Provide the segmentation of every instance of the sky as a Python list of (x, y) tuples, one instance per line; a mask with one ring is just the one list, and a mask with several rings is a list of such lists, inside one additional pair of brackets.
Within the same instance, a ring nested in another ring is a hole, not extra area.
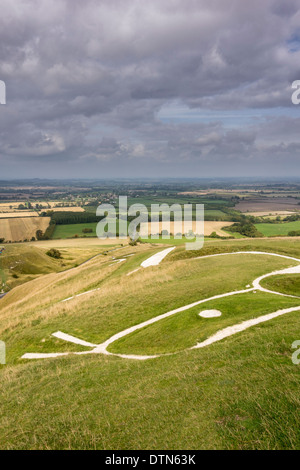
[(291, 102), (293, 80), (300, 80), (300, 0), (174, 0), (0, 0), (0, 79), (6, 83), (6, 105), (0, 104), (0, 178), (64, 178), (221, 177), (300, 177), (300, 107)]

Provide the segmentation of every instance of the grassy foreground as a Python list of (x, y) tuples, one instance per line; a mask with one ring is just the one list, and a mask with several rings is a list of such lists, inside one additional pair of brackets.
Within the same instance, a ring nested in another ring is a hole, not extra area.
[[(182, 352), (143, 362), (99, 355), (77, 356), (72, 355), (60, 358), (34, 361), (21, 361), (20, 356), (26, 352), (50, 352), (81, 351), (80, 347), (52, 338), (51, 334), (58, 330), (97, 343), (128, 327), (177, 307), (214, 295), (244, 288), (262, 274), (297, 264), (293, 261), (262, 255), (236, 255), (192, 261), (191, 254), (179, 247), (159, 266), (138, 271), (128, 276), (143, 260), (164, 247), (147, 245), (116, 247), (113, 252), (103, 253), (84, 264), (64, 272), (50, 272), (17, 287), (0, 301), (0, 336), (7, 344), (7, 366), (0, 366), (0, 449), (9, 449), (278, 449), (300, 449), (299, 367), (291, 363), (292, 343), (300, 337), (299, 311), (257, 326), (203, 349)], [(149, 347), (170, 352), (170, 345), (184, 348), (226, 324), (275, 310), (281, 306), (300, 305), (295, 299), (286, 299), (258, 293), (218, 305), (224, 316), (213, 324), (206, 320), (194, 324), (195, 316), (202, 308), (174, 316), (170, 337), (166, 336), (169, 326), (158, 321), (156, 332), (147, 331), (147, 342), (136, 344), (144, 354)], [(300, 255), (299, 240), (286, 240), (209, 241), (198, 255), (247, 249), (285, 253), (294, 256)], [(65, 298), (95, 288), (101, 290), (60, 304)], [(114, 263), (118, 258), (127, 259), (119, 264)]]
[(248, 331), (246, 336), (236, 336), (206, 349), (144, 362), (137, 362), (99, 356), (75, 357), (36, 362), (3, 369), (1, 380), (1, 419), (0, 448), (13, 449), (163, 449), (288, 449), (300, 447), (299, 424), (300, 404), (299, 391), (300, 381), (299, 368), (291, 363), (291, 343), (300, 336), (299, 315), (293, 314)]

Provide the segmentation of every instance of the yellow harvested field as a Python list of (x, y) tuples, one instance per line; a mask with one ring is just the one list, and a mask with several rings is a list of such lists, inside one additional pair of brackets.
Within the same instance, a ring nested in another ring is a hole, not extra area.
[(205, 225), (204, 235), (207, 236), (211, 235), (214, 231), (215, 232), (220, 236), (229, 236), (229, 234), (223, 231), (222, 228), (231, 226), (233, 223), (234, 222), (216, 221), (207, 221), (206, 220)]
[[(79, 206), (63, 207), (54, 207), (59, 204), (63, 204), (66, 202), (62, 201), (33, 201), (35, 202), (31, 202), (33, 207), (35, 207), (35, 204), (39, 204), (43, 206), (43, 211), (48, 210), (51, 208), (51, 210), (58, 211), (70, 211), (83, 212), (84, 208)], [(15, 211), (19, 212), (18, 209), (19, 205), (23, 205), (26, 206), (27, 202), (23, 201), (19, 201), (15, 202), (10, 202), (0, 203), (0, 213), (3, 212), (11, 212)]]
[(55, 212), (84, 212), (84, 209), (85, 208), (77, 206), (79, 207), (52, 207), (51, 210)]
[(0, 218), (17, 218), (34, 217), (38, 217), (38, 213), (33, 211), (18, 211), (14, 212), (0, 212)]
[(189, 191), (179, 192), (176, 194), (181, 195), (186, 195), (197, 196), (197, 195), (201, 196), (209, 194), (209, 192), (207, 191), (202, 190), (196, 191), (197, 190), (193, 191)]
[(39, 230), (45, 231), (49, 225), (50, 219), (49, 217), (23, 217), (21, 218), (14, 218), (0, 219), (0, 238), (5, 238), (5, 241), (22, 241), (26, 239), (30, 240), (31, 238), (36, 236), (36, 231)]
[[(222, 228), (233, 224), (233, 222), (219, 221), (206, 221), (204, 224), (204, 235), (208, 236), (215, 232), (220, 236), (229, 236), (229, 234), (223, 231)], [(187, 231), (191, 228), (189, 225), (185, 231), (184, 229), (183, 223), (179, 222), (175, 222), (171, 221), (170, 224), (163, 224), (161, 221), (159, 224), (159, 229), (154, 227), (153, 233), (161, 233), (162, 230), (166, 230), (174, 235), (178, 233), (183, 233)], [(151, 222), (146, 224), (142, 224), (141, 231), (141, 237), (145, 236), (147, 233), (151, 234)], [(192, 224), (192, 229), (196, 234), (197, 232), (196, 220), (189, 224)], [(146, 228), (148, 224), (148, 229)]]
[[(54, 207), (57, 206), (57, 205), (66, 203), (66, 201), (58, 201), (60, 200), (54, 201), (44, 201), (40, 200), (42, 201), (38, 201), (38, 203), (43, 205), (44, 206), (50, 206), (52, 210), (53, 209), (62, 210), (60, 209), (70, 210), (74, 209), (79, 210), (77, 209), (83, 210), (85, 210), (78, 206), (64, 207)], [(75, 201), (74, 202), (75, 204)]]

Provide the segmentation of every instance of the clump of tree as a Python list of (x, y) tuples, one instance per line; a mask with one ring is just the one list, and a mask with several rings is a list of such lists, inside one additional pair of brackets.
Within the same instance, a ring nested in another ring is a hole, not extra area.
[(243, 223), (243, 222), (238, 223), (234, 223), (234, 224), (228, 227), (226, 227), (226, 231), (231, 232), (239, 233), (244, 236), (252, 238), (260, 237), (264, 237), (262, 233), (258, 231), (254, 224), (251, 223), (247, 221), (247, 222)]
[(56, 225), (56, 224), (51, 221), (53, 220), (51, 220), (49, 225), (46, 230), (45, 233), (41, 230), (40, 229), (36, 231), (36, 240), (48, 240), (52, 238)]
[(219, 238), (217, 239), (223, 238), (219, 235), (218, 235), (215, 231), (211, 233), (209, 237), (212, 238)]
[(62, 257), (61, 252), (58, 250), (53, 248), (46, 252), (46, 253), (48, 256), (56, 259), (61, 259)]
[(299, 221), (300, 219), (300, 214), (294, 214), (296, 215), (291, 215), (286, 217), (283, 219), (285, 223), (286, 222), (290, 222)]
[(99, 222), (100, 218), (95, 215), (97, 214), (94, 214), (86, 212), (71, 212), (65, 211), (67, 212), (54, 212), (51, 216), (51, 221), (52, 221), (58, 225), (80, 224), (81, 223), (90, 223)]
[(300, 236), (300, 230), (296, 231), (290, 231), (288, 234), (288, 236), (292, 236), (290, 237), (296, 236)]
[(140, 243), (143, 243), (141, 239), (140, 238), (140, 237), (136, 239), (131, 239), (129, 243), (130, 246), (137, 246), (139, 242)]
[(50, 223), (46, 230), (44, 234), (44, 239), (47, 240), (51, 239), (55, 230), (56, 226), (56, 224), (51, 220), (50, 219)]
[(43, 240), (44, 235), (43, 231), (39, 229), (39, 230), (36, 231), (36, 239), (39, 240)]

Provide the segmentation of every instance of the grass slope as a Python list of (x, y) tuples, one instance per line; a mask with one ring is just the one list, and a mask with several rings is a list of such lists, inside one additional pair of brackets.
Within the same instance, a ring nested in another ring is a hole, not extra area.
[[(101, 255), (74, 269), (59, 273), (52, 272), (17, 287), (0, 301), (0, 336), (7, 344), (7, 366), (0, 367), (0, 449), (135, 449), (300, 448), (299, 423), (299, 368), (291, 362), (291, 343), (300, 337), (299, 313), (293, 313), (255, 327), (202, 350), (189, 351), (144, 362), (101, 356), (69, 356), (52, 360), (30, 361), (19, 360), (24, 352), (47, 352), (80, 351), (80, 347), (52, 338), (51, 334), (58, 330), (98, 343), (129, 326), (194, 301), (231, 290), (243, 288), (255, 278), (270, 271), (294, 265), (293, 261), (268, 256), (242, 255), (196, 260), (189, 259), (190, 254), (179, 247), (158, 266), (138, 271), (130, 276), (125, 275), (138, 267), (141, 261), (163, 248), (147, 244), (134, 247), (126, 246)], [(296, 256), (300, 251), (298, 240), (280, 240), (255, 240), (223, 242), (208, 242), (198, 255), (231, 250), (236, 251), (248, 248), (280, 252)], [(258, 313), (264, 303), (258, 293), (254, 303), (248, 299), (244, 306), (235, 305), (234, 315), (248, 316), (245, 306), (251, 304)], [(97, 287), (101, 290), (64, 303), (58, 302), (65, 298)], [(177, 339), (185, 344), (186, 332), (177, 328)], [(198, 337), (191, 323), (192, 318), (186, 317), (185, 327)], [(118, 258), (134, 254), (121, 264), (114, 264), (112, 256)], [(267, 308), (273, 308), (271, 295)]]
[(300, 274), (291, 274), (293, 275), (276, 276), (264, 279), (261, 283), (262, 286), (270, 290), (290, 295), (298, 296), (300, 297)]
[[(281, 297), (260, 292), (252, 293), (238, 295), (208, 302), (175, 315), (137, 331), (119, 340), (111, 345), (108, 350), (115, 353), (148, 355), (163, 354), (175, 352), (190, 348), (198, 343), (203, 341), (214, 334), (219, 330), (265, 314), (274, 312), (280, 309), (300, 306), (300, 299), (296, 299)], [(207, 319), (199, 316), (199, 312), (208, 309), (216, 309), (222, 312), (221, 318), (213, 318)]]
[(294, 222), (289, 222), (277, 224), (272, 224), (264, 223), (256, 224), (255, 226), (259, 232), (266, 236), (283, 236), (288, 235), (289, 232), (294, 231), (300, 231), (300, 221), (296, 221)]
[[(257, 277), (267, 272), (295, 264), (288, 260), (266, 256), (262, 256), (258, 264), (256, 255), (238, 255), (190, 261), (188, 268), (185, 261), (165, 262), (159, 266), (139, 271), (127, 277), (125, 273), (136, 269), (137, 265), (155, 251), (147, 245), (137, 248), (139, 262), (132, 256), (122, 265), (114, 264), (111, 256), (100, 256), (81, 266), (72, 270), (56, 274), (49, 274), (17, 288), (1, 300), (1, 318), (0, 331), (1, 339), (8, 343), (8, 360), (17, 361), (20, 356), (26, 352), (60, 352), (60, 343), (56, 343), (53, 350), (49, 349), (46, 339), (55, 331), (59, 330), (97, 344), (124, 329), (186, 304), (237, 289), (243, 289)], [(60, 303), (62, 299), (96, 288), (100, 290), (64, 303)], [(114, 251), (114, 256), (122, 256), (129, 252), (129, 247)]]

